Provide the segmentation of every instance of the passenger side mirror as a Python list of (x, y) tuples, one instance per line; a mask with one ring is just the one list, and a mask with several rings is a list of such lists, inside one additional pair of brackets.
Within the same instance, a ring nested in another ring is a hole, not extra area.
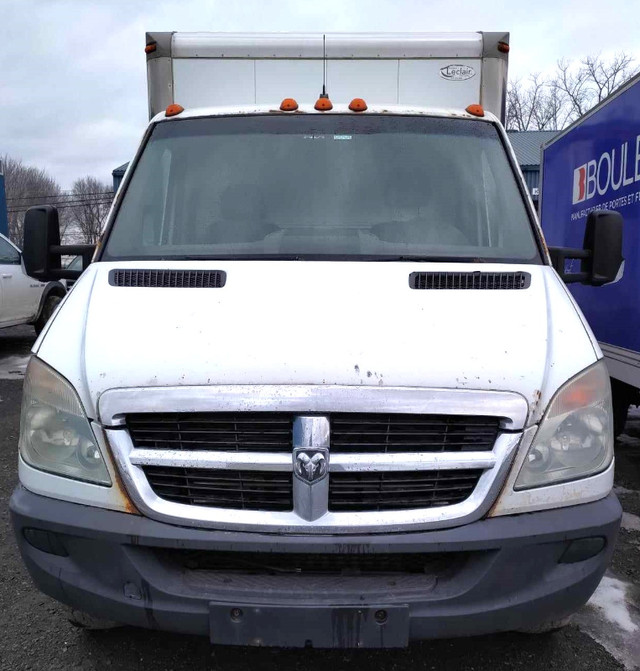
[(61, 259), (62, 255), (81, 255), (83, 259), (83, 269), (88, 266), (95, 250), (95, 245), (61, 245), (58, 212), (55, 207), (48, 205), (31, 207), (25, 214), (23, 254), (25, 269), (28, 275), (41, 281), (45, 281), (65, 279), (78, 279), (83, 270), (75, 270), (63, 269)]
[[(587, 219), (584, 240), (583, 249), (576, 249), (560, 247), (550, 247), (549, 250), (554, 268), (566, 283), (579, 282), (588, 285), (599, 286), (613, 282), (618, 279), (624, 260), (622, 254), (623, 230), (623, 218), (618, 212), (605, 210), (597, 210), (590, 213)], [(566, 260), (580, 259), (580, 272), (567, 272)]]

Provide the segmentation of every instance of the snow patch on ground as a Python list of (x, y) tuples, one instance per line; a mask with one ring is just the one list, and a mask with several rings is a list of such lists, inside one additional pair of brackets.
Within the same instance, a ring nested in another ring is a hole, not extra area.
[(11, 380), (20, 379), (24, 378), (26, 368), (29, 358), (29, 354), (22, 356), (11, 356), (3, 358), (0, 358), (0, 379)]
[(624, 529), (634, 531), (640, 531), (640, 517), (632, 513), (623, 512), (621, 526)]
[(574, 618), (574, 623), (602, 646), (629, 671), (640, 669), (640, 611), (633, 601), (634, 586), (609, 574), (604, 576), (599, 586), (589, 602)]
[(613, 490), (616, 495), (620, 495), (633, 494), (637, 495), (640, 494), (640, 490), (629, 489), (621, 486), (614, 486)]

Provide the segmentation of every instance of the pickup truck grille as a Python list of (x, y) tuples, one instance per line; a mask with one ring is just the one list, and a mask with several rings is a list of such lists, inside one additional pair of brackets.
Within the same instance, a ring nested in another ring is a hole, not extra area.
[[(357, 413), (335, 413), (329, 416), (332, 454), (349, 453), (455, 452), (492, 450), (499, 431), (499, 419), (494, 417), (469, 417), (450, 415), (424, 415)], [(135, 447), (160, 449), (268, 452), (291, 452), (292, 446), (293, 414), (283, 413), (237, 412), (233, 413), (159, 413), (131, 414), (127, 416), (127, 426)]]

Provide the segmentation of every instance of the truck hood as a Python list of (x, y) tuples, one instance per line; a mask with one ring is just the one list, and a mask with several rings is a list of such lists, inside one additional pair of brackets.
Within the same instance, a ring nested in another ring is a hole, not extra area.
[[(529, 288), (516, 290), (414, 290), (408, 285), (411, 271), (469, 272), (469, 264), (434, 264), (358, 262), (237, 261), (233, 262), (177, 262), (95, 263), (83, 274), (34, 348), (38, 356), (73, 382), (89, 415), (95, 418), (98, 398), (107, 389), (182, 385), (295, 384), (451, 388), (510, 391), (523, 395), (530, 407), (529, 422), (536, 421), (557, 387), (598, 358), (600, 353), (570, 296), (551, 268), (545, 266), (482, 264), (482, 272), (527, 272), (532, 276)], [(163, 288), (117, 287), (109, 283), (109, 270), (116, 269), (215, 269), (227, 272), (224, 288)]]

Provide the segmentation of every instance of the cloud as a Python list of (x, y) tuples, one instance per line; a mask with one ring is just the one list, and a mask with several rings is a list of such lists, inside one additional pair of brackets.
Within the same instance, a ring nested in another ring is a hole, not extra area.
[(7, 153), (49, 171), (67, 189), (78, 176), (89, 174), (108, 181), (111, 169), (131, 158), (147, 121), (146, 64), (143, 51), (145, 31), (290, 31), (301, 32), (510, 30), (511, 34), (510, 75), (525, 76), (532, 71), (548, 71), (560, 57), (576, 58), (588, 54), (626, 49), (639, 55), (636, 36), (637, 4), (634, 0), (611, 0), (605, 7), (597, 0), (585, 0), (581, 3), (540, 0), (535, 4), (502, 0), (489, 0), (479, 3), (468, 0), (323, 0), (246, 0), (136, 1), (85, 1), (4, 0), (0, 6), (0, 95), (0, 154)]

